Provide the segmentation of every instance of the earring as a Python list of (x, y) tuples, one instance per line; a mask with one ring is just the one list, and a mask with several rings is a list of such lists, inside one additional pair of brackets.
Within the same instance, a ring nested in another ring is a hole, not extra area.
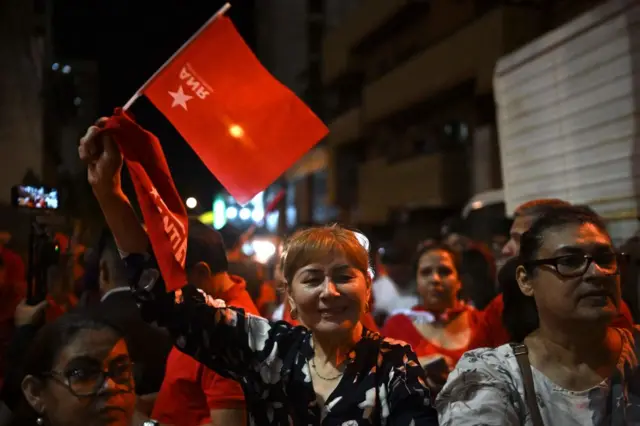
[(42, 417), (38, 417), (36, 420), (36, 424), (41, 426), (44, 425), (44, 419)]

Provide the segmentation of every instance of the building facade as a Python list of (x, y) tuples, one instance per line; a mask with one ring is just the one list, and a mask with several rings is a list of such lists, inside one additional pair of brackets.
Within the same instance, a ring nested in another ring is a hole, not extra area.
[(83, 132), (96, 118), (97, 76), (96, 63), (58, 58), (54, 41), (55, 14), (53, 0), (9, 0), (0, 3), (0, 54), (3, 59), (3, 66), (0, 70), (0, 183), (0, 231), (8, 231), (12, 236), (12, 245), (19, 251), (26, 251), (31, 215), (26, 211), (12, 206), (11, 188), (15, 185), (24, 184), (57, 187), (62, 184), (61, 176), (79, 174), (83, 169), (77, 154), (77, 142)]
[(43, 149), (44, 139), (42, 91), (44, 82), (44, 68), (50, 53), (50, 13), (45, 2), (11, 0), (0, 3), (0, 53), (4, 65), (0, 69), (0, 156), (2, 163), (0, 167), (0, 204), (10, 205), (11, 186), (21, 183), (28, 174), (42, 179), (46, 160)]
[(323, 45), (323, 82), (327, 96), (326, 115), (331, 132), (328, 138), (329, 202), (337, 208), (343, 221), (366, 227), (385, 227), (402, 228), (401, 224), (412, 222), (405, 232), (412, 235), (416, 228), (433, 235), (444, 217), (459, 211), (473, 194), (502, 187), (492, 87), (493, 70), (497, 59), (597, 3), (592, 1), (569, 1), (556, 3), (548, 1), (410, 0), (369, 0), (351, 13), (340, 24), (326, 34)]
[[(360, 0), (271, 0), (273, 1), (256, 2), (257, 54), (263, 64), (275, 77), (298, 95), (320, 118), (325, 119), (326, 114), (325, 107), (324, 84), (322, 78), (324, 56), (323, 49), (325, 35), (338, 25), (345, 16), (358, 4)], [(322, 223), (335, 219), (335, 214), (331, 205), (327, 203), (328, 187), (328, 153), (325, 141), (320, 144), (286, 172), (269, 192), (274, 193), (281, 188), (286, 188), (287, 196), (280, 215), (282, 225), (280, 230), (291, 229), (301, 224)]]

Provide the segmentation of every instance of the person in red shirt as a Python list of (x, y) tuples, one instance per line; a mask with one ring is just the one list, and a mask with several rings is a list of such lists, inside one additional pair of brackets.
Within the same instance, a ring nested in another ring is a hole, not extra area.
[(451, 369), (466, 350), (476, 322), (477, 311), (459, 299), (459, 293), (462, 288), (462, 283), (458, 271), (458, 257), (456, 252), (447, 246), (434, 243), (419, 246), (416, 256), (415, 267), (417, 287), (421, 298), (421, 303), (409, 310), (395, 311), (386, 322), (381, 333), (386, 337), (405, 341), (410, 344), (418, 356), (420, 362), (424, 367), (439, 358), (444, 358)]
[[(482, 312), (480, 316), (469, 345), (469, 350), (485, 347), (495, 348), (512, 341), (511, 336), (504, 326), (502, 318), (504, 309), (503, 293), (499, 293), (487, 306)], [(571, 203), (558, 199), (538, 199), (519, 205), (514, 214), (514, 220), (510, 230), (510, 238), (502, 250), (503, 260), (513, 258), (519, 254), (520, 246), (520, 239), (523, 233), (527, 231), (536, 219), (553, 209), (567, 206)], [(619, 328), (629, 328), (633, 326), (633, 320), (629, 309), (625, 302), (621, 301), (619, 314), (612, 325)], [(499, 275), (499, 281), (501, 285), (508, 285), (515, 282), (515, 272), (501, 268)]]
[[(246, 424), (244, 393), (239, 383), (221, 376), (215, 373), (174, 347), (169, 354), (164, 380), (155, 402), (151, 417), (160, 423), (180, 426), (218, 425), (239, 426)], [(199, 222), (191, 221), (189, 227), (186, 266), (189, 281), (214, 298), (223, 300), (228, 306), (242, 307), (249, 314), (259, 315), (242, 279), (227, 274), (228, 263), (223, 242), (219, 233)]]
[(14, 314), (17, 306), (26, 296), (26, 289), (25, 266), (21, 256), (5, 247), (0, 246), (0, 324), (5, 323), (13, 323)]
[(77, 297), (74, 293), (74, 282), (69, 270), (68, 259), (68, 254), (63, 254), (57, 264), (49, 267), (47, 273), (47, 290), (46, 299), (48, 303), (45, 313), (45, 322), (52, 322), (66, 313), (75, 308), (79, 301)]
[(275, 309), (277, 308), (278, 301), (278, 297), (277, 292), (275, 287), (276, 285), (274, 281), (266, 281), (261, 283), (260, 288), (260, 293), (258, 298), (255, 303), (262, 317), (267, 318), (271, 318)]
[(14, 333), (14, 319), (16, 308), (26, 296), (26, 290), (24, 264), (20, 256), (6, 248), (0, 248), (0, 357), (0, 386), (4, 377), (7, 365), (6, 357), (5, 356)]

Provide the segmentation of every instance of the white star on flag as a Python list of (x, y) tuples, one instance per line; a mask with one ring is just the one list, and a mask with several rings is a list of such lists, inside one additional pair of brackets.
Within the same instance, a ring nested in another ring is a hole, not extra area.
[(188, 110), (186, 102), (191, 99), (193, 98), (193, 96), (187, 95), (185, 94), (181, 85), (180, 85), (177, 91), (173, 92), (169, 91), (169, 95), (173, 98), (172, 108), (178, 106), (176, 105), (180, 105), (183, 109)]

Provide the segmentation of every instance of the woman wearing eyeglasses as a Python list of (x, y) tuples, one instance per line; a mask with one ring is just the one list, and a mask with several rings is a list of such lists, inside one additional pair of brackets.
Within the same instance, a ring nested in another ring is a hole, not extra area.
[(615, 251), (602, 219), (586, 207), (567, 206), (558, 208), (536, 220), (530, 229), (522, 235), (516, 275), (518, 296), (505, 294), (505, 322), (511, 334), (519, 342), (492, 349), (478, 349), (466, 353), (451, 374), (437, 401), (440, 423), (445, 426), (450, 425), (494, 424), (535, 426), (550, 425), (627, 425), (640, 421), (636, 345), (637, 331), (610, 327), (611, 322), (618, 314), (620, 299), (619, 257)]
[(135, 403), (133, 372), (126, 344), (121, 334), (105, 322), (87, 315), (74, 313), (65, 315), (41, 329), (29, 347), (23, 367), (22, 391), (24, 398), (13, 418), (12, 425), (85, 426), (103, 425), (122, 426), (131, 424)]

